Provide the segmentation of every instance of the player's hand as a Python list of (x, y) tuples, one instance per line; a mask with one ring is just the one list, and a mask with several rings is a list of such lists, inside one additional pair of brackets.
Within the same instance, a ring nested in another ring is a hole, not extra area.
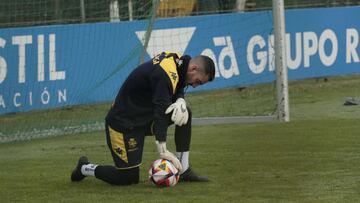
[(166, 146), (166, 142), (162, 142), (156, 141), (157, 148), (161, 159), (165, 159), (171, 161), (174, 165), (179, 171), (180, 173), (184, 172), (182, 170), (182, 166), (178, 158), (172, 153), (167, 150)]
[(174, 123), (179, 126), (185, 125), (188, 121), (189, 115), (186, 107), (186, 103), (184, 99), (182, 98), (178, 98), (175, 103), (172, 104), (166, 109), (165, 114), (167, 114), (171, 112), (173, 112), (171, 118)]

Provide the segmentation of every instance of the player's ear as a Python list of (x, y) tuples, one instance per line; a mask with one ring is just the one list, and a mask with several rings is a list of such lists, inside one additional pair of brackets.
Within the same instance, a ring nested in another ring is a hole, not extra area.
[(197, 64), (196, 65), (195, 69), (197, 73), (201, 74), (205, 74), (205, 71), (203, 67)]
[(195, 70), (197, 70), (197, 65), (195, 64), (193, 64), (189, 66), (189, 71), (191, 71), (191, 72)]

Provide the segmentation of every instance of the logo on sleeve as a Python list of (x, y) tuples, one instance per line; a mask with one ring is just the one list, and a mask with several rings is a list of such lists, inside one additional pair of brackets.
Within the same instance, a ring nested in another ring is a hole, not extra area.
[(172, 81), (176, 81), (178, 76), (177, 73), (170, 71), (169, 71), (172, 79), (174, 80)]

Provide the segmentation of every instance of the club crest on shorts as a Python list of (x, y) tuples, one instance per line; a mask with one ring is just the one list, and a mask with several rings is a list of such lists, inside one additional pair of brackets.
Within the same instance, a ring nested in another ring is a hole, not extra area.
[(134, 151), (138, 149), (137, 146), (137, 142), (135, 138), (130, 138), (128, 142), (129, 151)]

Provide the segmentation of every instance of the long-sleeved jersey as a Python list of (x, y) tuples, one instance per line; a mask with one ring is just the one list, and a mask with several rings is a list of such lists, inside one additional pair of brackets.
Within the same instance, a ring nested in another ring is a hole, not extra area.
[(121, 128), (128, 129), (145, 126), (154, 121), (153, 129), (157, 141), (166, 141), (167, 130), (169, 123), (168, 117), (166, 116), (165, 112), (168, 106), (172, 104), (177, 98), (184, 97), (185, 78), (189, 62), (191, 58), (186, 55), (181, 57), (175, 53), (171, 53), (163, 52), (155, 57), (151, 60), (138, 66), (135, 70), (133, 70), (125, 81), (119, 91), (112, 107), (109, 111), (106, 117), (107, 123)]

